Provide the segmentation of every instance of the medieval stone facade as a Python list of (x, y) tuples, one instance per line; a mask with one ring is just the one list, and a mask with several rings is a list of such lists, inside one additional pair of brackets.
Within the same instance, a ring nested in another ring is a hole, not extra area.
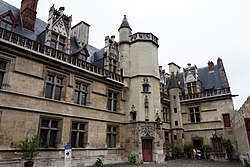
[(64, 162), (64, 146), (69, 145), (73, 146), (72, 157), (72, 166), (89, 166), (94, 164), (97, 158), (102, 158), (105, 164), (127, 162), (128, 155), (135, 155), (138, 161), (161, 163), (166, 157), (166, 145), (170, 144), (179, 145), (182, 149), (185, 144), (190, 144), (197, 149), (202, 149), (204, 144), (212, 144), (214, 152), (223, 152), (219, 142), (222, 137), (232, 138), (232, 129), (230, 123), (230, 119), (234, 110), (231, 93), (222, 60), (218, 59), (216, 64), (209, 62), (207, 66), (200, 68), (190, 64), (181, 72), (180, 67), (174, 63), (169, 63), (169, 74), (158, 64), (158, 38), (151, 33), (133, 33), (125, 15), (119, 28), (119, 41), (115, 41), (115, 36), (106, 36), (104, 48), (98, 49), (88, 44), (89, 34), (89, 25), (83, 21), (72, 27), (71, 25), (72, 17), (65, 15), (63, 6), (57, 11), (54, 6), (50, 7), (48, 22), (44, 22), (40, 20), (32, 21), (36, 15), (29, 19), (21, 11), (35, 11), (37, 7), (37, 1), (23, 0), (20, 10), (5, 2), (0, 0), (0, 149), (0, 166), (22, 165), (23, 161), (17, 148), (18, 143), (27, 137), (37, 135), (43, 140), (35, 163), (39, 166), (62, 166)]

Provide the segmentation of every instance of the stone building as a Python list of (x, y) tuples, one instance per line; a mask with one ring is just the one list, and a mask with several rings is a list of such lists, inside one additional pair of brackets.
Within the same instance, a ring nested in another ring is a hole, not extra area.
[(250, 95), (238, 111), (235, 112), (232, 119), (232, 124), (234, 137), (234, 141), (236, 146), (237, 151), (239, 154), (240, 159), (242, 160), (242, 158), (247, 158), (249, 161), (250, 149)]
[(174, 63), (169, 63), (169, 74), (158, 64), (158, 38), (151, 33), (133, 33), (125, 15), (119, 28), (119, 41), (115, 41), (115, 36), (105, 37), (105, 43), (103, 49), (98, 49), (88, 44), (89, 34), (89, 25), (83, 21), (73, 26), (71, 25), (72, 17), (64, 14), (64, 6), (57, 10), (53, 5), (49, 10), (48, 23), (36, 18), (36, 8), (39, 7), (38, 0), (22, 0), (20, 10), (1, 0), (0, 1), (0, 154), (0, 166), (21, 166), (23, 161), (17, 149), (18, 143), (25, 138), (37, 135), (43, 140), (36, 161), (37, 166), (62, 166), (64, 162), (64, 146), (69, 145), (73, 146), (72, 157), (72, 166), (86, 166), (93, 165), (97, 158), (102, 158), (105, 164), (127, 162), (128, 155), (136, 155), (137, 161), (160, 163), (164, 161), (165, 155), (164, 143), (171, 143), (183, 147), (184, 144), (192, 144), (196, 149), (202, 148), (205, 143), (213, 145), (214, 152), (223, 152), (219, 142), (222, 136), (232, 137), (230, 118), (234, 110), (231, 93), (222, 59), (218, 59), (216, 64), (210, 61), (206, 67), (199, 68), (190, 64), (181, 72), (179, 66)]

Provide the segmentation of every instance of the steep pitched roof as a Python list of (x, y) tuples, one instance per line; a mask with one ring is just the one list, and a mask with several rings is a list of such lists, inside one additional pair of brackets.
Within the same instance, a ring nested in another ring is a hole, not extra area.
[(126, 17), (126, 16), (125, 14), (122, 22), (118, 30), (118, 31), (122, 28), (130, 28), (128, 29), (132, 30), (131, 27), (130, 27)]

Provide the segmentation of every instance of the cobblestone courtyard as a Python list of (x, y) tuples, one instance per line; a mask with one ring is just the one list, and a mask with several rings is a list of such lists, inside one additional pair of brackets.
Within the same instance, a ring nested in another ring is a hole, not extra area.
[[(243, 165), (238, 161), (223, 161), (205, 160), (201, 160), (183, 159), (178, 159), (176, 160), (171, 160), (160, 164), (150, 165), (145, 164), (141, 165), (133, 165), (131, 166), (142, 167), (178, 167), (243, 167)], [(113, 167), (132, 167), (129, 165), (123, 165), (119, 164), (121, 165), (108, 165), (106, 166)]]

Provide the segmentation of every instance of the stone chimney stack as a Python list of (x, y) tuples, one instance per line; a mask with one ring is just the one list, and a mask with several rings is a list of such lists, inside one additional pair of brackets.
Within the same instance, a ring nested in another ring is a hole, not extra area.
[(208, 61), (208, 70), (210, 71), (214, 71), (214, 63), (212, 61)]
[(37, 12), (36, 12), (38, 0), (22, 0), (21, 5), (20, 11), (20, 15), (23, 27), (29, 30), (34, 31), (36, 19), (36, 16)]

